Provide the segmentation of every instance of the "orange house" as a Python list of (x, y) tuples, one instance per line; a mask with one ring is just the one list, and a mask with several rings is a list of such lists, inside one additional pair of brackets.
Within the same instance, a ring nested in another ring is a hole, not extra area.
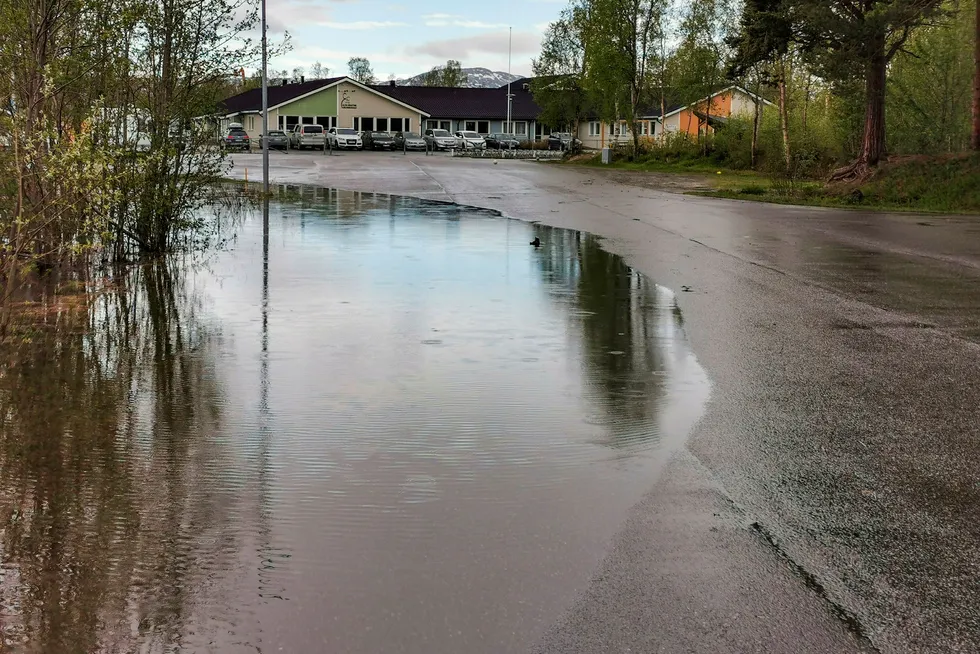
[(661, 119), (662, 128), (668, 132), (682, 132), (696, 138), (701, 133), (714, 131), (716, 125), (721, 124), (733, 116), (753, 116), (755, 109), (755, 102), (763, 104), (763, 109), (767, 106), (774, 106), (771, 102), (738, 86), (733, 85), (696, 102), (669, 112)]
[[(713, 131), (715, 126), (735, 115), (751, 117), (754, 113), (756, 100), (764, 106), (773, 106), (771, 102), (738, 86), (734, 85), (720, 90), (697, 102), (673, 109), (661, 117), (658, 110), (652, 110), (639, 118), (640, 139), (658, 138), (664, 132), (683, 132), (695, 138), (706, 130)], [(631, 126), (621, 120), (610, 124), (594, 119), (580, 123), (578, 138), (587, 149), (598, 149), (619, 143), (632, 142)]]

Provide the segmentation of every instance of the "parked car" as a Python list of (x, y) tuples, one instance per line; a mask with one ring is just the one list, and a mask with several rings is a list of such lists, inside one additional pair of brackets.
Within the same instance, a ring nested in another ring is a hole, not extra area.
[(457, 148), (468, 149), (486, 149), (486, 142), (483, 136), (476, 132), (470, 131), (461, 131), (455, 133), (456, 145)]
[(580, 147), (582, 143), (579, 139), (573, 137), (571, 133), (551, 133), (548, 138), (548, 150), (566, 150), (578, 148)]
[(361, 135), (353, 129), (349, 128), (341, 128), (331, 127), (327, 135), (331, 145), (335, 149), (363, 149), (363, 143)]
[(220, 140), (221, 147), (225, 150), (237, 149), (247, 151), (251, 150), (250, 137), (240, 123), (231, 123), (226, 133)]
[(456, 148), (456, 139), (447, 130), (439, 129), (428, 129), (425, 133), (425, 139), (430, 149), (435, 150), (450, 150)]
[(485, 141), (488, 148), (499, 149), (518, 149), (520, 145), (520, 142), (517, 136), (512, 134), (492, 133), (486, 137)]
[(395, 145), (395, 149), (412, 150), (426, 150), (427, 146), (426, 141), (417, 132), (397, 132), (394, 137)]
[[(287, 150), (289, 145), (289, 140), (286, 132), (279, 130), (270, 130), (268, 136), (268, 146), (270, 150), (274, 149)], [(263, 145), (264, 139), (260, 134), (259, 143), (260, 149)]]
[(318, 149), (323, 149), (325, 144), (324, 128), (320, 125), (303, 124), (299, 125), (295, 125), (289, 133), (289, 148), (301, 150), (305, 148)]
[(393, 136), (386, 132), (365, 132), (362, 139), (364, 148), (374, 150), (391, 150), (395, 148), (395, 141)]

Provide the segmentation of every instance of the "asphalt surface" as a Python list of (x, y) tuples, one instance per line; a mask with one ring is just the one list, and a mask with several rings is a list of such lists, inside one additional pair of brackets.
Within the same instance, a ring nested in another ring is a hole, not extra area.
[[(656, 176), (638, 187), (600, 170), (524, 162), (455, 159), (444, 156), (355, 153), (334, 156), (273, 154), (272, 181), (414, 196), (493, 209), (511, 217), (595, 233), (637, 269), (678, 293), (688, 336), (714, 387), (705, 415), (689, 436), (686, 450), (670, 463), (613, 541), (590, 582), (542, 632), (535, 652), (980, 652), (980, 386), (975, 375), (980, 366), (980, 223), (977, 218), (875, 214), (708, 199), (659, 190)], [(238, 155), (231, 176), (257, 178), (262, 168), (259, 155)]]

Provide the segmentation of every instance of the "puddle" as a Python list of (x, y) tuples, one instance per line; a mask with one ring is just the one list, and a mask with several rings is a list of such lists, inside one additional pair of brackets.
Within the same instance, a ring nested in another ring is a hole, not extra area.
[(271, 207), (268, 251), (264, 251), (260, 216), (245, 220), (232, 247), (199, 266), (169, 264), (143, 268), (93, 305), (89, 319), (96, 331), (46, 335), (0, 378), (0, 613), (5, 653), (82, 651), (341, 652), (441, 652), (504, 652), (525, 649), (582, 590), (630, 507), (651, 488), (668, 453), (680, 446), (708, 397), (708, 382), (688, 346), (673, 293), (632, 270), (588, 235), (502, 219), (483, 212), (389, 196), (301, 188), (295, 200)]

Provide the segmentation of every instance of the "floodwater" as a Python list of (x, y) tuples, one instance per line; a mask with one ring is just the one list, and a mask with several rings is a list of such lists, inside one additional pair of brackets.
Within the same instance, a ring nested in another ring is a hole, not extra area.
[[(525, 650), (581, 594), (630, 507), (654, 486), (658, 469), (698, 419), (710, 387), (689, 348), (674, 294), (632, 270), (588, 235), (518, 222), (456, 207), (380, 195), (297, 188), (297, 196), (269, 208), (269, 239), (263, 242), (261, 213), (244, 219), (228, 248), (206, 258), (141, 266), (56, 330), (38, 333), (0, 376), (0, 653), (176, 652), (508, 652)], [(545, 244), (538, 250), (527, 245), (537, 235)]]

